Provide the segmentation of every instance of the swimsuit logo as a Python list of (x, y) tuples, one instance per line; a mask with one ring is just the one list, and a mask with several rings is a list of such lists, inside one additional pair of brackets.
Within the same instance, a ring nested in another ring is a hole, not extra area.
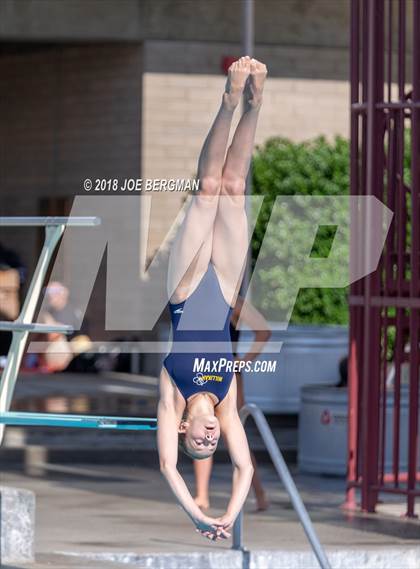
[(214, 375), (203, 375), (203, 373), (199, 372), (193, 377), (193, 382), (197, 385), (201, 386), (206, 384), (209, 381), (213, 381), (220, 382), (224, 381), (222, 376)]
[(183, 309), (182, 308), (178, 308), (178, 309), (174, 311), (174, 314), (181, 314), (183, 313)]
[(201, 386), (208, 382), (207, 381), (207, 380), (203, 378), (203, 374), (200, 372), (193, 378), (193, 382), (198, 385)]

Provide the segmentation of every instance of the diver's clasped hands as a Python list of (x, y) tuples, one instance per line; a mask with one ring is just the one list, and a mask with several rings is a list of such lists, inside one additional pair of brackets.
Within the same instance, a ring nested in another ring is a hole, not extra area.
[(235, 520), (227, 511), (224, 515), (218, 518), (213, 518), (203, 514), (200, 519), (196, 523), (196, 531), (211, 541), (215, 541), (221, 539), (228, 539), (231, 535), (229, 532), (233, 525)]

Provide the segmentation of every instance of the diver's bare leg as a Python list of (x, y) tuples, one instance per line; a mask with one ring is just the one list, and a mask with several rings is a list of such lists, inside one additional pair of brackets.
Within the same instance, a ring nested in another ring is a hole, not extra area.
[(267, 75), (267, 69), (264, 64), (252, 58), (250, 65), (250, 73), (245, 92), (246, 103), (245, 110), (237, 127), (227, 154), (223, 170), (223, 181), (238, 180), (236, 179), (245, 180), (248, 172), (254, 146), (254, 142), (259, 112), (262, 104), (264, 83)]
[(229, 69), (225, 92), (223, 93), (221, 106), (203, 145), (198, 162), (198, 176), (200, 183), (200, 189), (198, 194), (193, 196), (182, 224), (172, 245), (169, 262), (168, 277), (168, 295), (174, 301), (179, 302), (188, 297), (206, 270), (211, 257), (213, 227), (217, 212), (218, 199), (221, 188), (221, 184), (225, 155), (234, 111), (240, 101), (250, 68), (250, 57), (244, 57), (233, 63)]
[(248, 247), (248, 226), (245, 208), (245, 200), (246, 178), (248, 173), (254, 146), (254, 141), (259, 112), (261, 107), (264, 82), (267, 74), (267, 70), (265, 65), (253, 59), (251, 63), (251, 69), (246, 94), (248, 98), (247, 105), (234, 134), (231, 145), (228, 150), (223, 170), (222, 183), (213, 234), (212, 261), (218, 274), (223, 292), (228, 303), (234, 306), (245, 267), (246, 254)]

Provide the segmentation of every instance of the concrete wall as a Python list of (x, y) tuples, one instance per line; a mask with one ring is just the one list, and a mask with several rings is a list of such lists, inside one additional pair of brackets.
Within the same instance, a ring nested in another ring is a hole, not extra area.
[[(137, 44), (127, 45), (79, 45), (69, 46), (23, 46), (0, 56), (0, 215), (68, 215), (74, 195), (84, 195), (83, 182), (84, 178), (140, 178), (141, 148), (142, 46)], [(18, 251), (31, 274), (40, 250), (42, 231), (34, 228), (22, 229), (0, 228), (0, 241)], [(104, 272), (95, 289), (99, 296), (92, 304), (91, 320), (103, 321)]]
[[(156, 39), (215, 42), (240, 42), (241, 32), (241, 0), (197, 0), (192, 1), (177, 0), (3, 0), (0, 4), (0, 37), (4, 39), (23, 40), (47, 40), (104, 39), (124, 41)], [(349, 0), (280, 0), (256, 0), (255, 5), (255, 29), (257, 42), (267, 44), (346, 47), (348, 42), (348, 18)]]
[(90, 0), (1, 0), (0, 5), (0, 36), (3, 40), (16, 41), (26, 41), (31, 40), (40, 41), (104, 40), (135, 40), (139, 38), (140, 18), (140, 2), (135, 0)]
[(74, 46), (39, 47), (31, 50), (23, 50), (0, 58), (1, 121), (3, 170), (2, 192), (32, 193), (35, 187), (43, 190), (44, 195), (73, 195), (82, 192), (81, 182), (86, 177), (134, 176), (139, 174), (142, 60), (141, 46), (80, 45)]
[[(166, 40), (239, 43), (241, 38), (241, 0), (76, 0), (1, 0), (0, 5), (0, 39), (30, 41), (108, 40), (123, 41)], [(349, 43), (349, 12), (350, 0), (255, 0), (255, 35), (258, 44), (292, 46), (346, 49)], [(407, 47), (411, 51), (412, 39), (412, 14), (413, 0), (406, 0)], [(393, 34), (397, 32), (398, 20), (394, 9)], [(394, 41), (393, 50), (398, 44)]]

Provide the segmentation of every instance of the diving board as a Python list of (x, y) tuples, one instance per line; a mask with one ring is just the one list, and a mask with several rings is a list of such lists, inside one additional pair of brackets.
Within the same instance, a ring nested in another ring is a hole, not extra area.
[(23, 426), (67, 427), (80, 428), (86, 428), (116, 430), (151, 431), (156, 430), (157, 426), (157, 420), (153, 418), (142, 418), (126, 417), (104, 416), (87, 415), (65, 414), (41, 413), (20, 412), (4, 412), (0, 414), (0, 424), (6, 425)]
[(68, 325), (55, 325), (32, 323), (24, 323), (17, 320), (13, 322), (0, 322), (0, 331), (15, 331), (37, 333), (58, 333), (71, 335), (74, 332), (73, 327)]

